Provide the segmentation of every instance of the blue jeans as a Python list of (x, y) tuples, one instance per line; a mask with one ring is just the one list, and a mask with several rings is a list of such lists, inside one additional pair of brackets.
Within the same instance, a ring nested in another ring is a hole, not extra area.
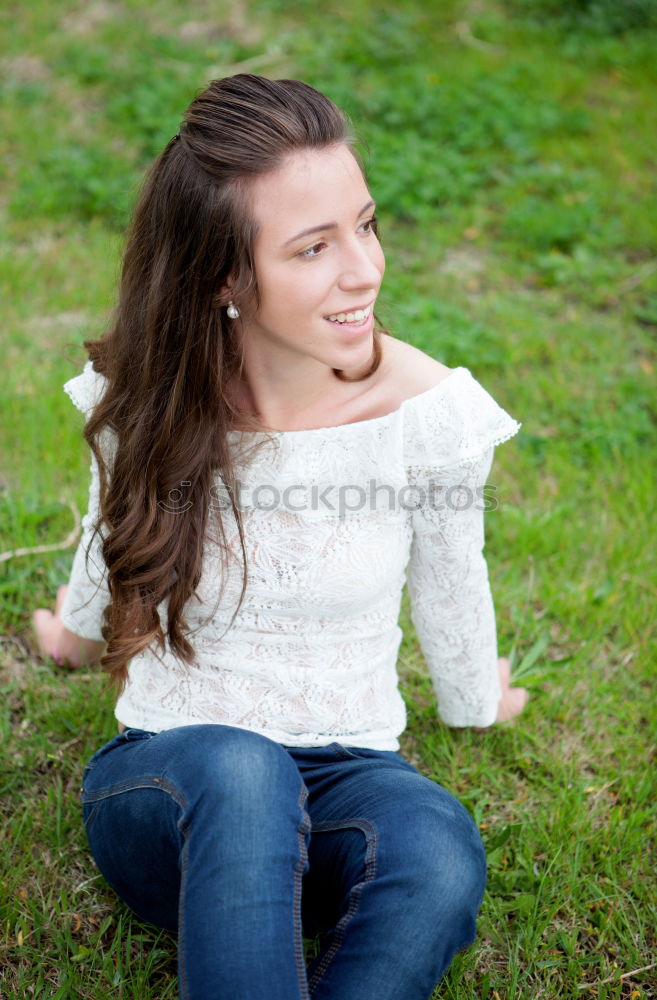
[[(247, 730), (221, 725), (194, 725), (154, 733), (128, 729), (101, 748), (85, 768), (82, 796), (85, 826), (97, 867), (139, 918), (178, 933), (179, 992), (187, 1000), (426, 1000), (458, 951), (472, 942), (486, 874), (484, 850), (475, 824), (462, 804), (396, 753), (332, 745), (313, 749), (287, 747)], [(318, 938), (321, 951), (306, 968), (303, 936)]]

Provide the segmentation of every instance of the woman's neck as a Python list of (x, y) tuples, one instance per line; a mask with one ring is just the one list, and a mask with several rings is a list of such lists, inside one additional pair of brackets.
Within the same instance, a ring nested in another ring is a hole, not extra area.
[[(276, 431), (299, 430), (350, 422), (360, 417), (352, 415), (360, 409), (359, 402), (371, 390), (375, 377), (348, 383), (339, 379), (330, 368), (318, 363), (315, 367), (310, 366), (304, 373), (280, 373), (245, 364), (241, 377), (228, 388), (231, 402), (245, 418), (245, 424), (255, 419), (265, 429)], [(359, 375), (359, 370), (349, 374)], [(368, 371), (369, 363), (363, 370)]]

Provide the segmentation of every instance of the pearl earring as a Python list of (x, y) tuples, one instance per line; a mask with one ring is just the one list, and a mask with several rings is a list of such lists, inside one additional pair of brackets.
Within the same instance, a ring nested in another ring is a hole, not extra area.
[(234, 304), (231, 299), (228, 304), (227, 310), (227, 314), (229, 318), (234, 319), (232, 320), (239, 318), (240, 314), (239, 310)]

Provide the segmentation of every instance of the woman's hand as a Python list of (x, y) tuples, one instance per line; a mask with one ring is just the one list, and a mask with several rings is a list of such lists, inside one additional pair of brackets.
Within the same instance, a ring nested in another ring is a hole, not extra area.
[(43, 655), (51, 658), (61, 665), (65, 664), (73, 668), (95, 663), (99, 661), (105, 647), (105, 643), (79, 637), (65, 628), (61, 620), (61, 609), (68, 590), (68, 586), (61, 586), (57, 592), (56, 603), (54, 612), (47, 609), (38, 609), (33, 614), (32, 620), (36, 635), (39, 652)]
[(502, 693), (499, 703), (496, 719), (497, 723), (508, 721), (521, 713), (526, 706), (529, 696), (526, 688), (510, 686), (510, 664), (506, 658), (498, 658), (498, 664), (499, 676)]

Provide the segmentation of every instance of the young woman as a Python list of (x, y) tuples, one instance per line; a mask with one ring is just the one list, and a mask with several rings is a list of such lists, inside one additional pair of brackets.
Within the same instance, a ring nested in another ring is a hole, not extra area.
[[(82, 794), (86, 830), (98, 867), (135, 914), (178, 933), (180, 996), (194, 1000), (266, 997), (270, 1000), (426, 1000), (459, 949), (471, 943), (485, 882), (485, 858), (478, 830), (466, 810), (443, 788), (423, 776), (397, 752), (406, 720), (396, 672), (402, 586), (408, 580), (414, 624), (430, 668), (442, 717), (450, 726), (487, 726), (521, 712), (526, 692), (508, 687), (508, 663), (497, 660), (494, 616), (482, 550), (483, 490), (495, 445), (517, 432), (517, 425), (462, 367), (452, 370), (376, 328), (374, 310), (385, 267), (371, 198), (344, 115), (324, 96), (302, 82), (241, 75), (214, 82), (190, 105), (181, 128), (154, 164), (139, 201), (128, 243), (114, 325), (101, 339), (87, 344), (91, 361), (65, 389), (88, 418), (84, 433), (93, 453), (90, 505), (68, 587), (60, 590), (56, 612), (36, 611), (35, 624), (42, 651), (72, 665), (97, 659), (117, 682), (119, 734), (95, 754), (85, 769)], [(306, 969), (303, 936), (319, 936), (321, 950)]]

